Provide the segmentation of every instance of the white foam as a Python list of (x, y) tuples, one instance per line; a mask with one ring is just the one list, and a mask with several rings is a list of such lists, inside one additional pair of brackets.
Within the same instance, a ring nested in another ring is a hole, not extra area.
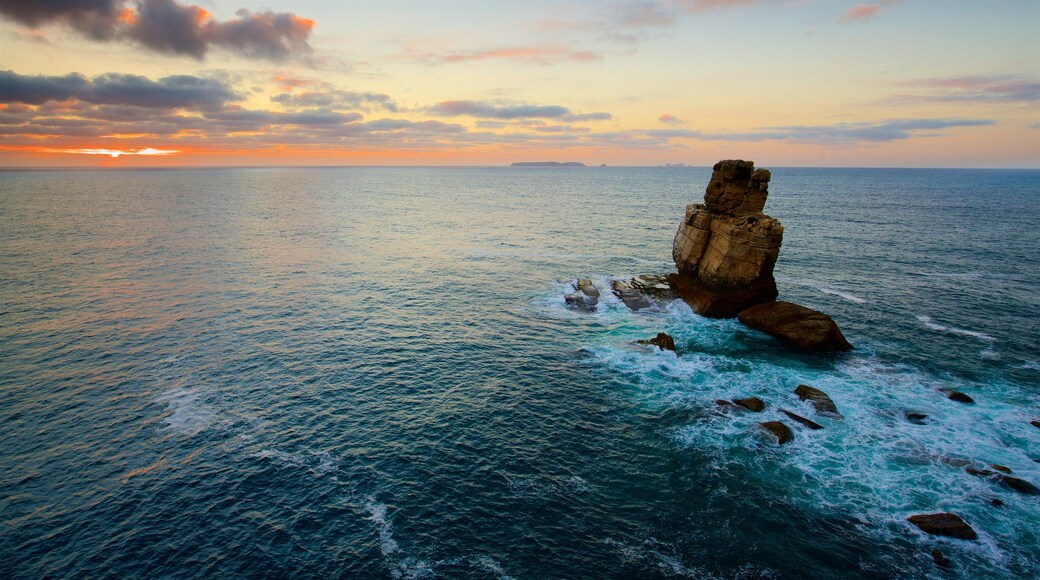
[(374, 523), (380, 540), (380, 550), (393, 578), (424, 578), (434, 575), (434, 569), (429, 563), (411, 556), (403, 555), (400, 545), (393, 537), (393, 524), (387, 513), (388, 508), (385, 504), (379, 503), (369, 496), (363, 506), (364, 511), (369, 515), (364, 519)]
[(203, 396), (198, 390), (180, 387), (162, 394), (158, 399), (167, 403), (167, 410), (169, 414), (163, 418), (163, 422), (169, 430), (186, 435), (194, 434), (211, 425), (215, 419), (215, 413), (212, 408), (202, 402)]
[(865, 304), (867, 300), (848, 292), (832, 288), (814, 280), (795, 280), (783, 277), (777, 277), (778, 281), (794, 285), (809, 287), (819, 291), (819, 292), (840, 297), (850, 302), (858, 304)]
[(933, 330), (957, 335), (968, 336), (987, 341), (995, 341), (995, 338), (982, 332), (968, 330), (952, 327), (945, 326), (935, 323), (931, 317), (927, 316), (917, 316), (917, 319), (926, 327)]
[[(980, 540), (969, 546), (958, 543), (942, 548), (969, 568), (972, 562), (1004, 562), (1022, 557), (1021, 548), (1033, 535), (1031, 522), (1040, 521), (1040, 506), (988, 480), (966, 474), (957, 459), (967, 459), (980, 468), (991, 462), (1010, 466), (1019, 478), (1040, 482), (1040, 468), (1029, 453), (1040, 444), (1040, 434), (1024, 420), (1021, 402), (1036, 396), (1014, 384), (973, 383), (932, 374), (911, 365), (887, 363), (875, 357), (869, 344), (827, 366), (806, 366), (780, 353), (771, 358), (734, 359), (724, 345), (742, 330), (728, 321), (703, 320), (676, 306), (668, 313), (666, 331), (675, 337), (681, 356), (668, 356), (627, 348), (626, 343), (644, 331), (637, 325), (620, 326), (624, 331), (601, 335), (602, 343), (586, 347), (595, 363), (606, 365), (633, 386), (617, 395), (654, 410), (682, 409), (693, 414), (671, 414), (686, 423), (673, 427), (672, 439), (681, 447), (694, 447), (712, 457), (722, 472), (735, 463), (770, 490), (809, 512), (832, 513), (860, 521), (860, 529), (886, 543), (907, 537), (907, 517), (916, 512), (948, 510), (961, 514), (980, 533)], [(791, 392), (799, 384), (811, 384), (832, 396), (845, 420), (824, 419)], [(714, 404), (714, 399), (759, 396), (769, 405), (763, 413), (721, 413)], [(781, 419), (795, 430), (795, 441), (780, 448), (760, 431), (758, 422)], [(807, 430), (779, 413), (781, 407), (824, 424), (824, 430)], [(949, 402), (938, 389), (951, 388), (973, 394), (975, 406)], [(904, 418), (908, 410), (928, 415), (925, 425), (915, 425)], [(626, 546), (641, 559), (657, 558), (642, 548)], [(997, 496), (1007, 505), (996, 511), (987, 502)], [(784, 486), (775, 482), (792, 482), (797, 492), (785, 495)], [(977, 339), (993, 341), (981, 333), (969, 334)], [(920, 322), (938, 326), (927, 317)], [(935, 539), (921, 537), (923, 545)]]
[(301, 453), (290, 453), (275, 449), (263, 449), (251, 456), (255, 458), (267, 460), (284, 467), (305, 468), (316, 477), (321, 477), (338, 469), (338, 464), (330, 454), (324, 451), (315, 451), (311, 450)]
[(1018, 367), (1018, 368), (1037, 371), (1040, 371), (1040, 362), (1036, 361), (1027, 361)]

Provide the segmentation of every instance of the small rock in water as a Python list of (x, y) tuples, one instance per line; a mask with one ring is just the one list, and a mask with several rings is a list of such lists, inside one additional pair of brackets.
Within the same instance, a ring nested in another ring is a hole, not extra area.
[(587, 311), (595, 311), (600, 295), (599, 290), (595, 288), (590, 279), (579, 279), (572, 285), (576, 291), (565, 296), (565, 302), (570, 306), (577, 309)]
[(923, 531), (930, 534), (970, 540), (977, 539), (977, 534), (973, 528), (957, 515), (950, 513), (936, 513), (932, 514), (921, 514), (910, 516), (908, 520)]
[(669, 350), (674, 352), (676, 350), (674, 340), (671, 336), (665, 333), (659, 333), (652, 339), (635, 341), (639, 344), (658, 346), (660, 350)]
[(753, 412), (762, 412), (766, 406), (765, 402), (756, 397), (751, 397), (747, 398), (737, 399), (732, 400), (735, 404), (745, 408)]
[(935, 564), (940, 567), (945, 568), (949, 567), (951, 563), (949, 559), (941, 550), (937, 549), (932, 549), (931, 555)]
[(1033, 420), (1032, 422), (1031, 420), (1031, 425), (1035, 427), (1040, 428), (1040, 420)]
[(638, 310), (651, 307), (652, 305), (651, 301), (632, 285), (630, 281), (616, 280), (611, 282), (611, 287), (614, 294), (624, 302), (626, 306), (633, 310)]
[(789, 427), (780, 421), (771, 421), (760, 423), (760, 427), (775, 437), (780, 445), (792, 441), (794, 437), (793, 433)]
[(735, 405), (731, 402), (727, 400), (720, 399), (715, 401), (715, 404), (719, 407), (722, 412), (727, 413), (731, 411), (743, 411), (744, 409), (739, 407)]
[(995, 470), (1007, 474), (1011, 474), (1012, 470), (1008, 467), (998, 464), (990, 464), (990, 467)]
[(811, 420), (784, 409), (780, 409), (780, 411), (793, 420), (811, 429), (816, 430), (823, 429), (823, 426)]
[(975, 401), (969, 396), (965, 394), (955, 390), (943, 388), (940, 388), (939, 391), (945, 394), (948, 399), (958, 402), (968, 404), (974, 404)]
[(844, 417), (838, 411), (834, 402), (827, 394), (820, 390), (808, 385), (800, 385), (793, 391), (801, 400), (809, 402), (814, 408), (817, 413), (823, 416), (839, 419)]
[(997, 498), (993, 498), (990, 502), (992, 506), (997, 507), (1002, 507), (1005, 505), (1003, 501)]
[(915, 412), (910, 411), (905, 413), (905, 417), (907, 421), (913, 424), (920, 425), (926, 424), (927, 415), (923, 413)]

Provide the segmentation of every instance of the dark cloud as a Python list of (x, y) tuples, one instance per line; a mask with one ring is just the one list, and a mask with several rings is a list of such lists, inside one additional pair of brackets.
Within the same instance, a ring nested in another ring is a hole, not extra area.
[(62, 76), (22, 75), (9, 71), (0, 71), (0, 103), (21, 103), (37, 105), (52, 101), (76, 100), (99, 105), (127, 105), (150, 108), (169, 108), (216, 109), (228, 102), (239, 98), (226, 83), (219, 80), (185, 75), (167, 76), (154, 81), (142, 76), (114, 73), (100, 75), (89, 80), (80, 74), (70, 74)]
[(42, 1), (22, 0), (0, 0), (0, 12), (19, 23), (34, 27), (52, 23), (63, 24), (97, 41), (132, 40), (153, 51), (202, 59), (211, 47), (218, 46), (246, 56), (274, 60), (280, 60), (312, 53), (308, 41), (314, 22), (288, 13), (238, 11), (234, 19), (219, 21), (212, 19), (207, 11), (198, 6), (180, 4), (174, 0), (57, 0)]

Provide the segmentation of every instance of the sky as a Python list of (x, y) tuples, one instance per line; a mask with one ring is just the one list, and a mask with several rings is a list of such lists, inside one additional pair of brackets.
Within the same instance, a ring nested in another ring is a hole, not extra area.
[(503, 165), (519, 161), (575, 161), (593, 165), (711, 164), (725, 158), (752, 159), (765, 166), (1040, 168), (1040, 1), (874, 0), (678, 0), (551, 2), (415, 2), (144, 0), (0, 0), (0, 166)]

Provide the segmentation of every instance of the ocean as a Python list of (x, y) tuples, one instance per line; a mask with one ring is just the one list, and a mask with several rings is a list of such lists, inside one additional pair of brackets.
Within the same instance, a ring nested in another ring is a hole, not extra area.
[[(1040, 356), (1040, 171), (774, 168), (766, 212), (784, 223), (784, 241), (775, 271), (781, 297), (831, 314), (856, 350), (838, 355), (801, 354), (733, 320), (702, 319), (681, 302), (634, 313), (606, 291), (610, 278), (672, 272), (671, 243), (686, 204), (702, 200), (708, 168), (322, 168), (0, 171), (0, 577), (81, 577), (609, 578), (1040, 577), (1040, 500), (964, 471), (999, 463), (1024, 480), (1040, 484)], [(758, 421), (781, 419), (780, 408), (815, 416), (791, 391), (803, 382), (827, 391), (845, 417), (813, 432), (794, 424), (795, 441), (779, 447), (757, 428)], [(954, 511), (978, 531), (975, 542), (926, 535), (905, 520), (911, 514)], [(569, 310), (562, 299), (576, 277), (590, 277), (605, 293), (595, 313)], [(713, 401), (758, 395), (769, 405), (762, 414), (720, 413)], [(664, 331), (675, 337), (678, 353), (654, 351), (630, 344)], [(973, 406), (947, 400), (939, 388), (954, 388), (976, 399)], [(933, 548), (950, 557), (948, 570), (933, 563)], [(909, 411), (928, 415), (919, 425), (905, 419)]]

